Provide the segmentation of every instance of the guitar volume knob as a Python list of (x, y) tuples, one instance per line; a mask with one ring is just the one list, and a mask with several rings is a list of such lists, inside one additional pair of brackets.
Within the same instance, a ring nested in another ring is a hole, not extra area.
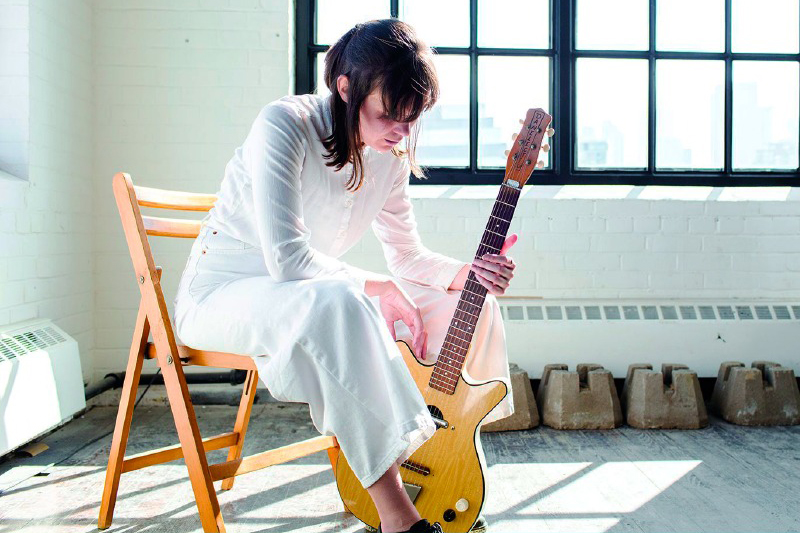
[(461, 498), (456, 502), (455, 506), (456, 508), (459, 512), (463, 512), (467, 511), (469, 507), (469, 503), (467, 499), (463, 498)]

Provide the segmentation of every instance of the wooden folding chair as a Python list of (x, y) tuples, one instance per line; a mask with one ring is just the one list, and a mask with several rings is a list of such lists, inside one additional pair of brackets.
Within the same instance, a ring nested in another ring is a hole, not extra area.
[[(195, 238), (201, 229), (200, 221), (143, 216), (139, 206), (190, 211), (209, 211), (216, 200), (216, 196), (134, 186), (129, 174), (117, 173), (113, 178), (113, 188), (141, 297), (110, 453), (99, 517), (99, 529), (107, 529), (111, 524), (121, 474), (149, 466), (184, 458), (196, 500), (204, 532), (224, 532), (225, 528), (213, 482), (222, 479), (222, 490), (232, 489), (235, 476), (326, 450), (334, 470), (339, 449), (335, 436), (321, 436), (242, 458), (242, 449), (258, 381), (257, 369), (251, 356), (203, 351), (176, 344), (170, 319), (160, 283), (161, 268), (155, 266), (147, 236)], [(184, 364), (246, 370), (247, 374), (233, 431), (201, 439), (183, 370)], [(143, 360), (155, 358), (161, 369), (180, 442), (181, 444), (127, 457), (124, 457)], [(208, 465), (206, 452), (229, 447), (227, 462)], [(147, 342), (150, 332), (154, 342)]]

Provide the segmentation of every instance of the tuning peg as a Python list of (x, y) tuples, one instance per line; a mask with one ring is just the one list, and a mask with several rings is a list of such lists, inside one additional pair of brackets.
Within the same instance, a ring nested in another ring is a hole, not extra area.
[(541, 145), (541, 150), (545, 152), (549, 152), (550, 149), (550, 145), (545, 143)]
[(505, 150), (504, 153), (505, 156), (508, 156), (510, 154), (510, 150)]
[(543, 168), (544, 166), (544, 162), (543, 160), (539, 160), (536, 165), (537, 168)]
[(513, 133), (511, 137), (512, 141), (517, 139), (516, 138), (518, 137), (518, 133)]
[(549, 126), (546, 131), (547, 135), (551, 137), (554, 135), (555, 131), (553, 128), (549, 128)]
[(524, 119), (519, 119), (519, 124), (524, 124)]

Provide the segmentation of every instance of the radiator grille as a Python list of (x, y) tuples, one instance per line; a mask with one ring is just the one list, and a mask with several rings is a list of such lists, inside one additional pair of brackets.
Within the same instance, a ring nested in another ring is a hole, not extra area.
[(13, 335), (7, 335), (3, 334), (0, 338), (0, 361), (10, 360), (38, 350), (50, 347), (65, 341), (64, 337), (60, 333), (50, 326), (46, 326), (21, 333)]
[(568, 320), (572, 321), (591, 320), (646, 320), (694, 321), (703, 320), (746, 320), (750, 321), (767, 320), (800, 320), (800, 305), (777, 304), (773, 305), (756, 304), (750, 305), (658, 305), (651, 304), (631, 305), (539, 305), (507, 303), (500, 301), (501, 312), (504, 318), (510, 321), (559, 321)]

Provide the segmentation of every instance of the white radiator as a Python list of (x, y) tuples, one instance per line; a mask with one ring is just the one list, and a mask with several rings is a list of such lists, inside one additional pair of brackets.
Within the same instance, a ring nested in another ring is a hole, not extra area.
[(85, 409), (85, 397), (77, 342), (49, 320), (36, 319), (0, 328), (0, 455), (9, 452), (68, 420), (77, 412)]
[(636, 300), (632, 301), (563, 300), (510, 298), (499, 298), (501, 309), (506, 326), (509, 359), (528, 372), (530, 378), (540, 378), (545, 363), (567, 363), (572, 371), (577, 363), (598, 363), (610, 370), (615, 378), (624, 378), (630, 363), (652, 363), (655, 369), (660, 369), (661, 363), (679, 363), (687, 365), (701, 377), (716, 377), (721, 362), (735, 360), (749, 365), (753, 360), (770, 360), (791, 368), (800, 376), (800, 304), (793, 302)]

